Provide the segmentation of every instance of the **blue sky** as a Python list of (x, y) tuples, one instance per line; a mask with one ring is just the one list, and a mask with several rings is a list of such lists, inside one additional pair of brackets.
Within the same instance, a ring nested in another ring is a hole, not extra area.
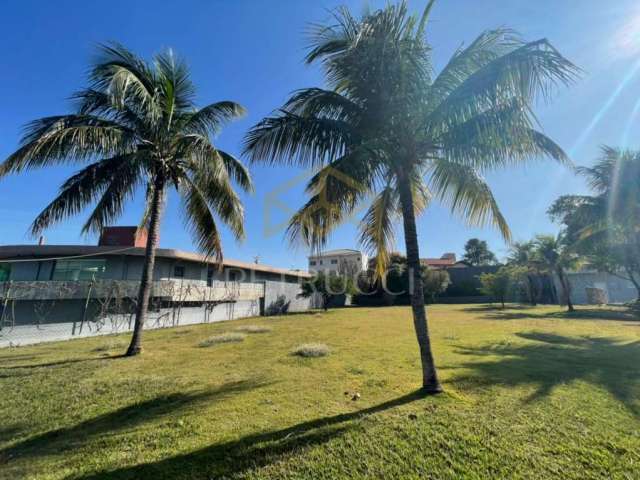
[[(239, 155), (243, 133), (252, 125), (282, 103), (293, 89), (323, 84), (318, 70), (303, 65), (307, 24), (328, 19), (327, 10), (344, 3), (359, 13), (367, 3), (373, 7), (383, 5), (378, 1), (261, 0), (209, 1), (62, 1), (51, 2), (10, 0), (3, 3), (0, 32), (3, 54), (0, 58), (0, 159), (16, 149), (23, 124), (35, 118), (69, 111), (68, 96), (82, 86), (96, 43), (117, 40), (145, 57), (169, 46), (188, 59), (202, 104), (229, 98), (243, 104), (249, 111), (248, 116), (225, 129), (216, 142), (219, 147)], [(573, 88), (560, 90), (551, 104), (538, 106), (536, 112), (547, 134), (563, 146), (577, 164), (592, 164), (601, 144), (640, 146), (640, 8), (634, 0), (537, 0), (442, 0), (436, 4), (429, 29), (436, 69), (444, 64), (455, 48), (474, 39), (482, 30), (499, 26), (511, 26), (530, 40), (545, 37), (586, 73)], [(261, 262), (286, 267), (306, 267), (306, 251), (302, 246), (290, 247), (278, 225), (287, 220), (286, 212), (272, 209), (267, 223), (264, 204), (270, 193), (291, 210), (305, 201), (299, 184), (305, 173), (299, 169), (252, 166), (257, 190), (245, 199), (248, 238), (240, 245), (227, 233), (223, 236), (226, 257), (248, 260), (259, 254)], [(517, 240), (558, 229), (546, 218), (546, 209), (559, 194), (583, 192), (586, 186), (568, 170), (546, 161), (489, 175), (489, 181)], [(33, 242), (26, 234), (30, 222), (55, 194), (59, 185), (75, 168), (54, 168), (6, 178), (0, 181), (0, 245)], [(485, 239), (501, 257), (507, 248), (495, 230), (470, 228), (443, 208), (434, 205), (418, 222), (422, 256), (437, 256), (446, 251), (461, 252), (465, 241), (473, 235)], [(161, 246), (191, 250), (193, 245), (180, 220), (177, 198), (170, 196), (161, 236)], [(46, 232), (47, 243), (95, 243), (96, 239), (81, 236), (82, 215)], [(330, 247), (356, 247), (356, 227), (349, 223), (335, 233)], [(138, 224), (140, 202), (133, 202), (119, 224)], [(422, 9), (425, 0), (409, 2), (412, 9)], [(402, 228), (398, 228), (398, 250), (402, 250)]]

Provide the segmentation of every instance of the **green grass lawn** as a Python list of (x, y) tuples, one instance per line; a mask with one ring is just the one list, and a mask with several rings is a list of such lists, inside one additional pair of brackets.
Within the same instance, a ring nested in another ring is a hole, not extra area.
[[(418, 354), (408, 307), (345, 309), (321, 313), (254, 319), (145, 332), (143, 356), (131, 359), (117, 357), (126, 346), (128, 336), (114, 336), (0, 350), (0, 477), (7, 478), (175, 479), (248, 478), (256, 479), (399, 478), (417, 479), (552, 478), (640, 478), (640, 323), (619, 312), (595, 309), (580, 310), (569, 318), (553, 307), (497, 309), (479, 305), (429, 307), (436, 362), (447, 394), (421, 399), (416, 393), (420, 378)], [(245, 334), (244, 340), (200, 346), (203, 341), (243, 325), (270, 326), (271, 331)], [(301, 358), (289, 353), (302, 343), (326, 343), (332, 351), (327, 357)]]

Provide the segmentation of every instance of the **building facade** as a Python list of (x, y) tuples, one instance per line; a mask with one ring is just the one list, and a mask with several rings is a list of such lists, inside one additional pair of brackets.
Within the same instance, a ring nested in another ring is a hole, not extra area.
[(317, 255), (308, 256), (308, 270), (313, 273), (320, 272), (327, 274), (340, 274), (352, 277), (367, 269), (368, 262), (368, 258), (364, 253), (357, 250), (347, 249), (337, 249), (323, 252)]
[[(131, 330), (144, 259), (144, 248), (135, 246), (110, 245), (88, 246), (39, 245), (0, 246), (0, 346), (31, 343)], [(159, 248), (156, 255), (149, 318), (146, 328), (163, 327), (234, 319), (253, 316), (305, 311), (310, 307), (310, 299), (298, 298), (302, 283), (311, 277), (307, 272), (279, 269), (265, 265), (226, 260), (220, 265), (202, 255), (171, 249)]]

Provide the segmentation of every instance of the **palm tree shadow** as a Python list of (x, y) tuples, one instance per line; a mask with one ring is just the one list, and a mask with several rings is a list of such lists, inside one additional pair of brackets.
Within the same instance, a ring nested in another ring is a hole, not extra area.
[[(577, 308), (574, 312), (562, 311), (553, 311), (549, 312), (541, 311), (535, 311), (535, 307), (526, 306), (509, 305), (504, 309), (495, 305), (482, 305), (464, 308), (465, 313), (466, 312), (483, 314), (481, 318), (492, 320), (509, 320), (532, 319), (563, 319), (588, 320), (638, 321), (640, 318), (637, 312), (629, 308), (624, 309), (604, 308)], [(519, 310), (528, 310), (523, 312)]]
[(228, 478), (240, 475), (248, 470), (271, 464), (295, 450), (324, 443), (347, 432), (354, 425), (348, 425), (350, 421), (409, 403), (424, 397), (420, 390), (360, 411), (312, 420), (279, 430), (249, 435), (233, 441), (208, 446), (203, 449), (154, 462), (81, 477), (85, 480), (172, 479), (189, 472), (189, 478)]
[[(43, 433), (26, 439), (0, 450), (0, 464), (5, 463), (16, 457), (34, 457), (45, 456), (71, 450), (80, 446), (93, 438), (100, 437), (104, 438), (132, 428), (138, 425), (163, 417), (176, 415), (187, 408), (192, 408), (216, 400), (221, 400), (229, 396), (266, 385), (255, 381), (240, 381), (225, 384), (217, 388), (198, 392), (184, 393), (175, 393), (132, 404), (120, 409), (89, 419), (71, 427), (58, 429)], [(11, 435), (19, 435), (19, 430), (13, 430)]]
[(501, 384), (512, 387), (530, 384), (536, 385), (536, 391), (524, 401), (531, 402), (547, 396), (556, 386), (580, 380), (591, 383), (608, 391), (636, 416), (640, 416), (640, 354), (640, 341), (622, 343), (614, 338), (570, 337), (550, 333), (536, 332), (516, 333), (515, 335), (530, 342), (523, 344), (512, 344), (508, 343), (484, 347), (459, 347), (458, 353), (476, 356), (494, 356), (505, 357), (497, 361), (475, 361), (462, 364), (462, 368), (470, 369), (474, 372), (467, 376), (459, 376), (453, 381), (463, 383)]

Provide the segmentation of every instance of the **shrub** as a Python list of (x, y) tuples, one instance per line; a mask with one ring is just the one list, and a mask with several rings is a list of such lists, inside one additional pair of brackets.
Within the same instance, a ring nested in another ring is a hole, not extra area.
[(222, 333), (224, 334), (215, 335), (199, 343), (199, 347), (207, 347), (222, 343), (242, 342), (246, 339), (246, 335), (242, 333)]
[(266, 326), (252, 325), (246, 325), (244, 326), (240, 326), (235, 329), (236, 331), (241, 332), (252, 334), (261, 333), (266, 333), (271, 331), (272, 329), (271, 328)]
[(326, 344), (314, 343), (308, 344), (303, 344), (296, 347), (292, 352), (293, 355), (299, 356), (307, 358), (311, 358), (327, 356), (330, 352), (329, 348)]

